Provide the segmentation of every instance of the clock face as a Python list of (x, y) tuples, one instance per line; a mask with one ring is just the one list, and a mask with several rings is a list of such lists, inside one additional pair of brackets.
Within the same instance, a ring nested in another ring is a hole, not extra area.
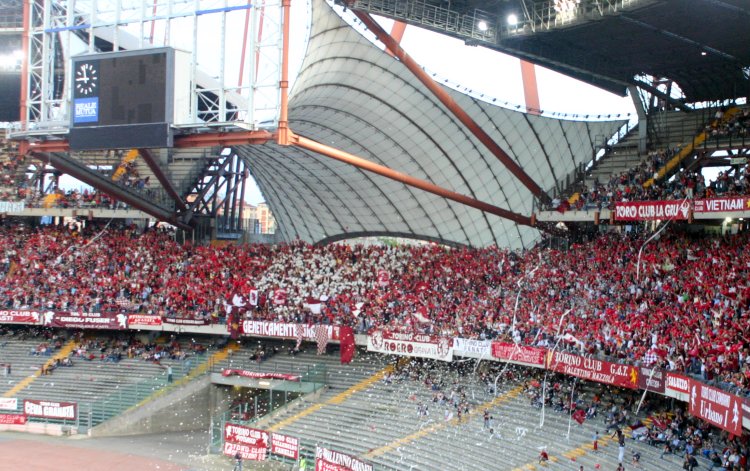
[(98, 71), (94, 64), (90, 63), (82, 63), (76, 68), (74, 82), (75, 80), (75, 88), (78, 93), (83, 96), (88, 96), (94, 94), (98, 86)]

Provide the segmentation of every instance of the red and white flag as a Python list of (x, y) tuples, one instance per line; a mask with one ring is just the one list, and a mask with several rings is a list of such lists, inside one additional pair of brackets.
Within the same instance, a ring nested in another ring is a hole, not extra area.
[(305, 307), (311, 311), (312, 313), (316, 315), (321, 313), (321, 309), (323, 302), (319, 299), (311, 296), (306, 299)]
[(324, 354), (326, 349), (329, 338), (328, 337), (328, 331), (327, 326), (323, 325), (316, 325), (315, 328), (315, 336), (317, 343), (317, 354), (320, 355)]
[(304, 338), (304, 325), (302, 324), (296, 324), (295, 331), (296, 329), (296, 338), (297, 340), (296, 345), (296, 349), (299, 350), (301, 345)]
[(430, 319), (427, 317), (428, 313), (427, 307), (425, 306), (420, 306), (416, 311), (413, 316), (421, 323), (430, 323)]
[(275, 290), (273, 294), (273, 303), (276, 305), (285, 305), (287, 301), (287, 293), (286, 289), (281, 288), (276, 290)]

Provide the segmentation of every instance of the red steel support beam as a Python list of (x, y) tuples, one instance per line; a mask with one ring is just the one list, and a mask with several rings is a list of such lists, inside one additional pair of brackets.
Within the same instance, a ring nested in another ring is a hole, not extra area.
[(535, 115), (540, 115), (540, 103), (538, 89), (534, 64), (524, 60), (520, 60), (526, 109), (527, 113)]
[(176, 203), (178, 208), (182, 210), (186, 209), (187, 207), (185, 203), (175, 188), (170, 180), (163, 171), (149, 149), (141, 148), (138, 151), (164, 189)]
[(530, 190), (532, 194), (544, 200), (549, 199), (540, 186), (487, 134), (453, 99), (450, 95), (428, 76), (415, 60), (410, 57), (400, 46), (368, 13), (354, 10), (355, 14), (378, 38), (412, 73), (418, 79), (460, 120), (485, 146), (490, 152), (502, 162), (504, 166)]
[(280, 91), (280, 112), (278, 125), (277, 142), (281, 145), (288, 145), (292, 134), (288, 125), (288, 102), (289, 74), (288, 70), (289, 62), (290, 27), (289, 23), (290, 19), (290, 8), (291, 0), (282, 0), (283, 16), (283, 27), (282, 31), (283, 37), (281, 70)]
[[(174, 140), (174, 147), (179, 148), (190, 148), (241, 145), (250, 144), (262, 144), (275, 138), (275, 135), (268, 131), (262, 130), (255, 131), (201, 133), (180, 136), (176, 136)], [(19, 145), (31, 151), (40, 152), (69, 152), (70, 149), (68, 140), (51, 140), (47, 141), (21, 141)]]
[[(399, 21), (395, 21), (392, 27), (390, 35), (399, 45), (401, 41), (405, 32), (406, 27), (406, 23)], [(390, 51), (390, 49), (386, 48), (385, 51), (388, 55), (394, 56), (393, 52)]]
[(249, 144), (262, 144), (274, 138), (270, 132), (263, 130), (256, 131), (230, 132), (201, 133), (182, 136), (176, 136), (174, 140), (174, 147), (179, 148), (209, 147), (220, 146), (228, 147), (226, 146)]
[(419, 179), (343, 151), (317, 142), (302, 136), (294, 135), (291, 140), (291, 144), (302, 148), (345, 163), (380, 175), (385, 177), (457, 202), (512, 221), (522, 225), (532, 226), (531, 218), (498, 207), (446, 189), (424, 180)]

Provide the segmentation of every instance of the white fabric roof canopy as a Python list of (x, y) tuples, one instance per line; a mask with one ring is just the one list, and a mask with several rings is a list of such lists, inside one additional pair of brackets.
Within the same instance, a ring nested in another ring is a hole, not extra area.
[[(533, 195), (400, 62), (380, 50), (342, 20), (323, 0), (314, 0), (312, 27), (307, 54), (290, 100), (289, 113), (290, 128), (298, 134), (465, 195), (526, 216), (531, 216)], [(513, 248), (529, 247), (539, 238), (539, 231), (299, 148), (268, 144), (240, 146), (234, 149), (249, 162), (252, 173), (272, 209), (284, 240), (300, 239), (313, 242), (363, 235), (389, 234), (477, 246), (495, 245)], [(545, 190), (553, 190), (556, 182), (591, 157), (595, 139), (614, 134), (624, 121), (588, 122), (544, 118), (501, 108), (446, 88), (459, 105)]]

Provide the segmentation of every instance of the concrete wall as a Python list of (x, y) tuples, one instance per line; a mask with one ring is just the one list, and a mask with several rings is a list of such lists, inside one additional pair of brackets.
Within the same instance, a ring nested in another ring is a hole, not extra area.
[(178, 388), (139, 407), (132, 409), (105, 422), (93, 428), (90, 433), (91, 436), (121, 436), (183, 431), (209, 430), (211, 413), (210, 404), (210, 392), (212, 388), (208, 376), (200, 379), (192, 381), (183, 387)]

